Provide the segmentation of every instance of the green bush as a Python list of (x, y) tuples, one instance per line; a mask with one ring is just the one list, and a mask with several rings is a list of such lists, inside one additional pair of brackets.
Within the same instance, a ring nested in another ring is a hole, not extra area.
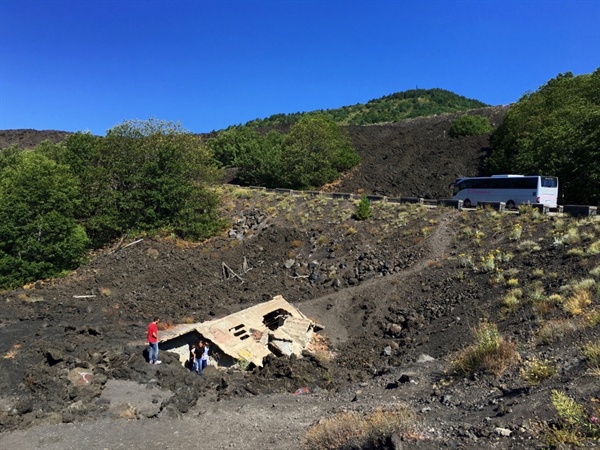
[(80, 206), (77, 183), (77, 179), (71, 174), (68, 167), (58, 164), (39, 153), (28, 151), (13, 155), (11, 162), (0, 169), (0, 287), (9, 288), (40, 279), (57, 276), (66, 270), (76, 269), (89, 243), (84, 228), (76, 223), (75, 214)]
[(349, 137), (330, 117), (317, 115), (303, 117), (291, 130), (285, 140), (285, 149), (282, 155), (282, 168), (283, 182), (282, 187), (301, 189), (308, 189), (318, 187), (336, 180), (341, 172), (349, 169), (355, 166), (360, 162), (360, 158), (353, 148)]
[(493, 129), (488, 118), (480, 116), (464, 115), (452, 123), (449, 131), (449, 135), (455, 138), (465, 136), (476, 136), (488, 133)]
[(364, 220), (368, 219), (372, 217), (372, 209), (371, 204), (369, 200), (366, 195), (363, 195), (357, 206), (355, 216), (357, 220)]
[(88, 133), (77, 133), (68, 137), (63, 144), (44, 143), (37, 150), (61, 164), (68, 166), (78, 181), (81, 202), (75, 216), (84, 226), (95, 247), (100, 247), (126, 233), (164, 231), (171, 232), (182, 238), (197, 240), (209, 237), (222, 228), (223, 224), (217, 215), (218, 197), (208, 188), (218, 180), (221, 174), (211, 152), (199, 137), (185, 131), (178, 125), (154, 119), (127, 121), (111, 129), (103, 139)]

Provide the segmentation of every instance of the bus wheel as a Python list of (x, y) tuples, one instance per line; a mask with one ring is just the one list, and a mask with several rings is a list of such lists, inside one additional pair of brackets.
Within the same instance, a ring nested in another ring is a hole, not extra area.
[(470, 199), (465, 199), (463, 202), (463, 207), (467, 208), (471, 208), (472, 205)]
[(512, 200), (510, 200), (506, 202), (506, 208), (511, 210), (515, 209), (515, 202)]

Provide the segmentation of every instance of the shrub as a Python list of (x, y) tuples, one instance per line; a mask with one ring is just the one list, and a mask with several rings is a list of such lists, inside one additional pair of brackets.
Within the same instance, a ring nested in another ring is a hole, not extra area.
[(519, 282), (520, 281), (516, 278), (510, 278), (506, 281), (506, 285), (509, 287), (514, 287), (518, 286)]
[(451, 137), (456, 138), (463, 136), (476, 136), (488, 133), (493, 129), (488, 118), (480, 116), (465, 115), (451, 123), (449, 134)]
[(540, 268), (539, 268), (532, 270), (532, 278), (543, 278), (544, 274), (544, 270)]
[(520, 299), (523, 294), (521, 289), (512, 289), (504, 298), (503, 303), (506, 308), (510, 311), (514, 311), (519, 307), (520, 303)]
[(556, 365), (548, 360), (540, 361), (535, 358), (528, 362), (527, 367), (521, 370), (521, 373), (524, 379), (532, 386), (534, 386), (547, 379), (551, 377), (557, 373)]
[(390, 411), (378, 410), (365, 416), (353, 411), (340, 413), (330, 418), (323, 419), (309, 429), (303, 438), (302, 447), (307, 450), (331, 450), (340, 449), (383, 448), (393, 433), (406, 436), (414, 435), (416, 431), (416, 422), (414, 414), (406, 407), (402, 406)]
[(600, 421), (598, 417), (599, 413), (598, 408), (591, 413), (587, 412), (584, 406), (567, 396), (564, 392), (553, 390), (551, 394), (551, 401), (553, 406), (557, 412), (559, 417), (559, 423), (550, 427), (549, 440), (551, 445), (571, 444), (578, 446), (584, 445), (587, 439), (593, 439), (597, 440), (600, 436)]
[(500, 335), (496, 325), (485, 322), (478, 327), (472, 330), (476, 344), (466, 348), (458, 357), (454, 364), (454, 369), (459, 372), (465, 375), (469, 375), (479, 370), (483, 370), (492, 374), (498, 377), (502, 375), (506, 369), (515, 363), (521, 358), (516, 350), (516, 345), (503, 339)]
[(371, 204), (369, 200), (366, 195), (363, 195), (360, 200), (356, 208), (355, 216), (357, 220), (364, 220), (368, 219), (372, 217), (372, 209)]
[(458, 255), (458, 261), (460, 266), (463, 267), (472, 269), (476, 268), (472, 257), (473, 256), (462, 253)]
[(510, 240), (519, 240), (522, 234), (522, 225), (519, 223), (515, 223), (510, 232), (509, 237)]
[(60, 276), (65, 271), (76, 269), (90, 242), (83, 227), (77, 223), (76, 216), (81, 204), (77, 180), (70, 172), (68, 166), (55, 163), (42, 154), (34, 151), (29, 151), (15, 155), (10, 164), (0, 169), (0, 288), (14, 287), (43, 278)]
[(559, 319), (555, 320), (551, 320), (544, 322), (538, 333), (537, 341), (541, 344), (549, 344), (557, 341), (563, 338), (568, 334), (577, 330), (578, 326), (577, 322), (571, 319)]
[(486, 273), (490, 272), (494, 270), (496, 266), (495, 262), (496, 256), (496, 251), (491, 251), (486, 255), (481, 257), (481, 263), (480, 270), (485, 273)]
[(595, 343), (589, 343), (584, 346), (583, 353), (587, 359), (588, 365), (595, 373), (600, 374), (600, 341)]
[(564, 310), (574, 316), (582, 314), (583, 310), (592, 303), (592, 298), (590, 292), (586, 289), (578, 289), (564, 302), (563, 307)]

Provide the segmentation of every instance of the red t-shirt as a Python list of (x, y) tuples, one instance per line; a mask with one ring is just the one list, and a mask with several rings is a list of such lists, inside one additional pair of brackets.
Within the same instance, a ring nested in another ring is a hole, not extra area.
[(147, 339), (149, 343), (157, 343), (158, 341), (158, 330), (157, 325), (155, 322), (151, 322), (148, 326), (147, 335)]

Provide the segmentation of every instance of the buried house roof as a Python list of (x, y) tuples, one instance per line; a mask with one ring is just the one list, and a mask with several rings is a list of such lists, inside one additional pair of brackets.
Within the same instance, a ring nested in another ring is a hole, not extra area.
[(194, 331), (217, 346), (221, 351), (235, 360), (245, 360), (257, 366), (262, 366), (263, 358), (272, 353), (279, 355), (300, 355), (310, 341), (317, 325), (289, 303), (280, 294), (270, 301), (259, 304), (216, 320), (193, 324), (179, 325), (172, 329), (163, 331), (160, 336), (160, 343), (166, 343)]

